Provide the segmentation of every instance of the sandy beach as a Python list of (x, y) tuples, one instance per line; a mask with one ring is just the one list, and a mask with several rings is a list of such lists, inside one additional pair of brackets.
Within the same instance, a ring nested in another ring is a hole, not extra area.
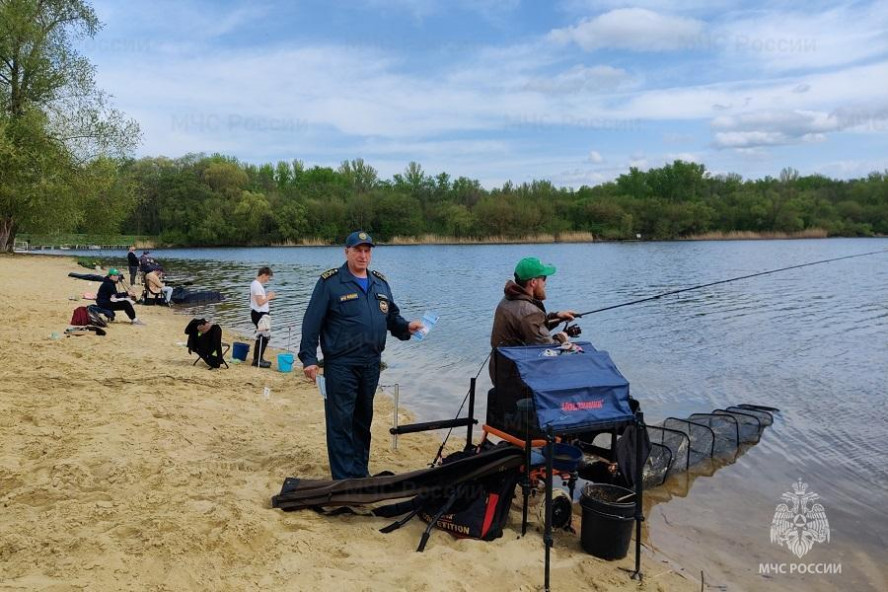
[[(71, 295), (97, 290), (98, 285), (66, 277), (69, 271), (86, 272), (67, 257), (0, 256), (0, 340), (0, 503), (0, 590), (153, 590), (540, 590), (543, 586), (543, 541), (535, 526), (520, 538), (520, 512), (515, 504), (505, 536), (493, 542), (460, 540), (435, 530), (425, 553), (414, 552), (425, 524), (417, 519), (390, 535), (377, 532), (391, 520), (358, 516), (324, 517), (309, 511), (286, 513), (271, 508), (270, 501), (286, 476), (328, 478), (323, 409), (317, 390), (298, 369), (289, 374), (242, 365), (211, 371), (187, 352), (183, 330), (189, 318), (162, 307), (137, 307), (147, 326), (131, 326), (121, 313), (104, 335), (66, 336), (64, 332), (77, 305)], [(700, 584), (645, 549), (642, 584), (629, 579), (634, 556), (611, 563), (582, 552), (577, 534), (557, 532), (551, 557), (553, 590), (697, 590)], [(393, 402), (383, 394), (377, 398), (371, 471), (402, 471), (424, 467), (438, 449), (439, 437), (428, 434), (401, 437), (397, 451), (392, 451), (387, 430)], [(224, 341), (238, 339), (226, 331)]]

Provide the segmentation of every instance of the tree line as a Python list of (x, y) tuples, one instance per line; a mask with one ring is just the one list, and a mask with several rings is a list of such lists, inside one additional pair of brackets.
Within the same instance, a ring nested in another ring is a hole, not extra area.
[(345, 161), (337, 168), (305, 165), (298, 160), (253, 165), (225, 155), (189, 155), (178, 159), (146, 158), (120, 163), (119, 184), (131, 189), (132, 209), (120, 222), (121, 232), (156, 236), (161, 244), (202, 246), (298, 243), (338, 243), (351, 231), (362, 227), (381, 241), (430, 235), (464, 240), (519, 239), (542, 235), (560, 236), (586, 232), (604, 240), (643, 239), (675, 239), (712, 232), (795, 233), (816, 229), (832, 236), (866, 236), (888, 233), (888, 171), (844, 182), (817, 175), (801, 176), (794, 169), (784, 169), (778, 177), (744, 181), (739, 175), (710, 176), (702, 164), (679, 161), (645, 171), (633, 168), (610, 183), (576, 189), (560, 188), (545, 180), (486, 189), (476, 180), (441, 173), (428, 175), (415, 161), (390, 179), (380, 179), (375, 169), (361, 159)]
[(833, 236), (888, 235), (888, 171), (846, 181), (784, 169), (777, 178), (745, 180), (738, 175), (709, 175), (704, 165), (680, 161), (645, 171), (633, 167), (613, 181), (592, 187), (560, 188), (545, 180), (486, 189), (475, 180), (442, 172), (430, 175), (415, 161), (390, 179), (381, 179), (375, 169), (360, 158), (342, 162), (339, 167), (307, 166), (299, 160), (254, 165), (226, 155), (188, 155), (178, 158), (128, 158), (141, 139), (138, 124), (113, 108), (94, 82), (95, 68), (75, 50), (76, 41), (92, 37), (102, 28), (92, 7), (82, 0), (0, 0), (0, 252), (12, 250), (17, 233), (50, 234), (70, 233), (151, 235), (162, 245), (194, 246), (340, 243), (351, 230), (363, 228), (380, 240), (433, 236), (465, 240), (517, 240), (545, 235), (557, 238), (580, 232), (602, 239), (674, 239), (714, 232), (793, 233), (815, 230)]

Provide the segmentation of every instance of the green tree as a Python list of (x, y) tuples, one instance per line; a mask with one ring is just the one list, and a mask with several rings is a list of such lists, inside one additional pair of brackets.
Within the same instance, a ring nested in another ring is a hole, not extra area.
[[(81, 192), (89, 181), (98, 177), (84, 165), (97, 157), (123, 155), (139, 142), (138, 126), (110, 107), (107, 96), (95, 88), (93, 66), (74, 49), (74, 41), (93, 37), (101, 26), (91, 6), (80, 0), (0, 0), (0, 131), (3, 135), (0, 148), (11, 156), (0, 161), (0, 251), (12, 250), (16, 233), (21, 229), (32, 231), (58, 231), (72, 229), (83, 219), (85, 211)], [(116, 211), (106, 213), (106, 221), (126, 214)]]
[(307, 210), (303, 204), (293, 201), (284, 204), (272, 213), (277, 224), (280, 237), (283, 241), (290, 241), (294, 242), (304, 237), (308, 230)]
[(351, 188), (357, 193), (365, 193), (375, 188), (378, 184), (378, 175), (376, 170), (372, 167), (366, 164), (363, 159), (359, 158), (351, 161), (343, 161), (338, 171), (344, 180), (347, 186)]
[(270, 204), (265, 195), (248, 191), (243, 191), (234, 208), (235, 226), (237, 233), (245, 243), (256, 242), (263, 243), (273, 226), (274, 219)]

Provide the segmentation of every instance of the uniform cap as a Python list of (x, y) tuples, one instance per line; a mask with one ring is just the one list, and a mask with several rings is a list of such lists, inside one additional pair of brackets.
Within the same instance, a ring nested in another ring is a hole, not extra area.
[(551, 265), (543, 264), (538, 258), (528, 257), (520, 260), (516, 266), (514, 272), (518, 279), (523, 281), (539, 277), (552, 275), (556, 272), (556, 268)]
[(347, 238), (345, 244), (347, 248), (355, 247), (364, 244), (374, 247), (375, 245), (370, 235), (363, 231), (357, 231), (350, 234)]

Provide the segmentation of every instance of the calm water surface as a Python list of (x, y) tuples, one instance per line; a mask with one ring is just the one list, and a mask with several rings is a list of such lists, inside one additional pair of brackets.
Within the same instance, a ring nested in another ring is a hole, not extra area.
[[(705, 570), (707, 583), (732, 589), (814, 589), (885, 590), (888, 586), (884, 557), (888, 541), (886, 445), (886, 385), (888, 381), (888, 252), (724, 284), (582, 318), (583, 337), (609, 353), (629, 381), (650, 422), (746, 402), (774, 406), (783, 410), (760, 442), (726, 466), (692, 474), (651, 492), (646, 541), (697, 576)], [(372, 267), (386, 273), (405, 318), (413, 319), (430, 309), (441, 319), (425, 342), (390, 340), (383, 359), (389, 364), (381, 383), (400, 386), (401, 402), (426, 420), (453, 416), (464, 398), (470, 378), (480, 372), (480, 393), (487, 390), (485, 364), (493, 311), (517, 259), (535, 255), (559, 268), (548, 282), (548, 309), (592, 310), (698, 284), (824, 259), (888, 249), (886, 239), (833, 239), (829, 240), (542, 245), (378, 247), (374, 252)], [(276, 275), (267, 288), (275, 290), (273, 346), (298, 350), (302, 314), (319, 273), (344, 261), (343, 248), (159, 250), (153, 253), (173, 274), (194, 276), (197, 288), (222, 290), (228, 298), (224, 303), (183, 312), (212, 315), (223, 326), (249, 335), (248, 287), (260, 265), (271, 265)], [(831, 525), (831, 542), (815, 546), (801, 561), (769, 540), (770, 522), (781, 495), (800, 477), (820, 497)], [(842, 563), (841, 575), (759, 577), (759, 563)], [(125, 254), (89, 252), (123, 259)]]

